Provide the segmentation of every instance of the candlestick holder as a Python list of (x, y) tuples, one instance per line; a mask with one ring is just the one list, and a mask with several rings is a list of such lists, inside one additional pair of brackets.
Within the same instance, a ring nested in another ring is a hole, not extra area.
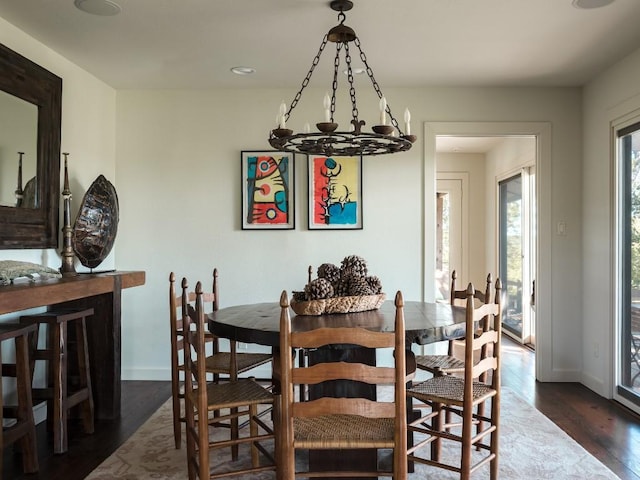
[(372, 129), (375, 133), (383, 135), (389, 135), (394, 131), (394, 127), (391, 125), (374, 125), (376, 126), (372, 126)]
[(332, 132), (336, 130), (338, 126), (338, 124), (333, 122), (320, 122), (316, 124), (317, 129), (321, 132), (326, 133)]
[(63, 237), (63, 248), (61, 252), (62, 260), (62, 264), (60, 270), (63, 276), (77, 276), (74, 265), (74, 252), (72, 246), (72, 238), (73, 230), (70, 221), (70, 212), (71, 192), (69, 187), (68, 170), (68, 153), (63, 153), (64, 157), (64, 184), (62, 194), (64, 205), (64, 224), (62, 229)]
[(278, 137), (285, 137), (291, 135), (293, 132), (293, 130), (284, 128), (277, 128), (272, 131), (275, 136)]

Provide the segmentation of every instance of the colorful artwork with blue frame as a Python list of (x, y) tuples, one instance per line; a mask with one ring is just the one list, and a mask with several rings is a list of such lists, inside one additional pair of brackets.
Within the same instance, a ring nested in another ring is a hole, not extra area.
[(342, 156), (328, 157), (308, 155), (309, 219), (309, 229), (363, 229), (362, 208), (362, 156)]
[(267, 151), (241, 151), (242, 171), (242, 229), (294, 229), (294, 175), (293, 154), (285, 152)]

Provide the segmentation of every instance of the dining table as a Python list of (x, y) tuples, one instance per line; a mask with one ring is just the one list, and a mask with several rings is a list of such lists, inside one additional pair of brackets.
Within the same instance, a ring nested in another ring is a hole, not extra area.
[[(267, 302), (226, 307), (208, 314), (207, 319), (209, 331), (219, 337), (249, 344), (257, 344), (271, 347), (273, 354), (273, 378), (274, 392), (279, 392), (279, 328), (281, 309), (279, 302)], [(423, 345), (465, 337), (465, 308), (437, 302), (404, 301), (404, 309), (406, 346), (409, 352), (412, 344)], [(351, 313), (336, 313), (316, 315), (298, 315), (290, 310), (292, 331), (304, 331), (324, 327), (360, 327), (375, 331), (394, 332), (396, 308), (393, 300), (386, 300), (378, 309)], [(375, 450), (350, 451), (348, 455), (323, 451), (309, 451), (309, 461), (313, 466), (334, 470), (352, 470), (367, 469), (378, 460)], [(376, 349), (355, 348), (347, 345), (316, 349), (307, 353), (310, 364), (328, 361), (356, 361), (372, 365), (376, 364)], [(328, 384), (309, 386), (309, 399), (324, 396), (362, 396), (376, 401), (376, 390), (369, 385), (333, 381)], [(411, 354), (408, 359), (415, 358)]]

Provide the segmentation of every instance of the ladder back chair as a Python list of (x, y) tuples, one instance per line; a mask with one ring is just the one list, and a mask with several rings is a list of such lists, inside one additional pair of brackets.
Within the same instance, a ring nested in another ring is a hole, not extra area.
[[(196, 283), (195, 294), (195, 308), (190, 304), (187, 281), (182, 279), (182, 312), (184, 331), (186, 432), (188, 475), (189, 480), (206, 480), (276, 469), (275, 456), (261, 444), (269, 439), (276, 446), (274, 428), (260, 419), (258, 407), (273, 408), (274, 418), (278, 417), (279, 405), (274, 400), (274, 395), (251, 378), (235, 379), (225, 382), (207, 382), (208, 371), (205, 367), (205, 333), (206, 327), (201, 282)], [(217, 465), (210, 465), (210, 450), (249, 444), (251, 452), (250, 459), (239, 458), (238, 462), (232, 453), (230, 461), (222, 469)], [(249, 416), (249, 435), (232, 434), (219, 439), (219, 422), (228, 421), (235, 421), (244, 416)], [(210, 424), (209, 417), (212, 412), (219, 412), (216, 423)], [(260, 453), (267, 457), (268, 463), (260, 463)]]
[[(464, 340), (448, 340), (448, 351), (446, 355), (439, 355), (433, 354), (416, 356), (416, 367), (421, 370), (429, 372), (434, 376), (461, 373), (464, 371), (464, 360), (455, 355), (455, 350), (461, 350), (464, 346)], [(466, 301), (467, 290), (456, 290), (456, 281), (457, 275), (455, 269), (452, 273), (452, 277), (450, 293), (450, 305), (456, 305), (458, 300)], [(492, 281), (491, 274), (488, 274), (486, 280), (486, 286), (484, 291), (474, 290), (474, 297), (480, 304), (491, 303), (491, 285)], [(486, 328), (486, 324), (482, 322), (478, 334)]]
[[(501, 284), (498, 278), (495, 288), (495, 301), (476, 308), (474, 304), (474, 288), (470, 282), (467, 291), (466, 309), (465, 366), (463, 378), (453, 375), (444, 375), (431, 378), (407, 389), (407, 395), (417, 401), (413, 406), (428, 413), (409, 424), (408, 431), (415, 435), (415, 445), (408, 449), (408, 461), (431, 465), (459, 473), (461, 480), (468, 480), (473, 472), (489, 462), (490, 480), (498, 480), (498, 462), (500, 395)], [(459, 443), (461, 449), (459, 461), (455, 463), (446, 463), (439, 459), (442, 441)], [(443, 419), (446, 411), (460, 418), (460, 423), (455, 428)], [(487, 329), (479, 336), (475, 335), (478, 323), (488, 321)], [(431, 446), (431, 458), (418, 455), (418, 451), (429, 445)], [(487, 414), (477, 407), (490, 402)], [(475, 455), (472, 459), (472, 450), (479, 450)], [(485, 352), (478, 357), (474, 352)]]
[[(181, 309), (182, 296), (176, 292), (175, 282), (176, 278), (175, 272), (171, 272), (169, 278), (170, 327), (171, 339), (171, 370), (173, 413), (173, 425), (175, 449), (181, 448), (181, 437), (182, 425), (186, 420), (184, 413), (184, 394), (181, 387), (184, 382), (185, 361), (184, 352), (184, 320)], [(205, 360), (206, 371), (215, 382), (231, 380), (237, 380), (239, 375), (259, 366), (270, 363), (273, 355), (266, 353), (237, 352), (237, 343), (229, 340), (229, 351), (221, 351), (218, 338), (209, 332), (205, 330), (205, 342), (208, 346), (209, 350)], [(213, 312), (219, 309), (218, 281), (218, 271), (214, 268), (213, 275), (212, 291), (202, 294), (203, 303), (211, 304)], [(193, 305), (196, 297), (195, 292), (188, 292), (187, 301)], [(235, 420), (231, 422), (230, 428), (237, 433), (238, 425)], [(234, 447), (234, 457), (237, 457), (237, 448)]]
[[(302, 477), (384, 476), (404, 480), (407, 476), (406, 388), (405, 379), (405, 343), (403, 303), (402, 293), (398, 292), (396, 298), (395, 332), (376, 332), (357, 327), (321, 328), (305, 331), (292, 331), (287, 292), (283, 291), (280, 300), (281, 311), (280, 330), (282, 403), (280, 437), (280, 478), (287, 480)], [(321, 450), (325, 449), (342, 449), (346, 450), (355, 449), (393, 449), (393, 469), (386, 471), (296, 471), (296, 452), (300, 450)], [(314, 349), (324, 347), (332, 344), (353, 345), (369, 348), (388, 348), (394, 350), (394, 363), (392, 367), (371, 366), (360, 363), (340, 362), (317, 363), (311, 366), (299, 363), (297, 367), (288, 352), (296, 348)], [(373, 385), (390, 385), (394, 392), (390, 401), (378, 401), (362, 398), (341, 398), (327, 397), (313, 398), (306, 401), (295, 401), (294, 388), (300, 385), (312, 385), (335, 380), (342, 380), (362, 382)]]

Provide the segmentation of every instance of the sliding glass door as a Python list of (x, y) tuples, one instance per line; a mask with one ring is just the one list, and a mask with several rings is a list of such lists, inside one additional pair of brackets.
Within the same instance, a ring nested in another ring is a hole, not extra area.
[(499, 272), (503, 290), (503, 331), (521, 343), (535, 346), (535, 302), (533, 273), (535, 262), (535, 200), (534, 196), (535, 172), (534, 167), (522, 168), (521, 172), (499, 182)]
[(617, 190), (618, 194), (617, 211), (618, 252), (617, 295), (618, 312), (617, 325), (617, 383), (616, 394), (636, 405), (640, 405), (640, 123), (635, 123), (617, 131)]

